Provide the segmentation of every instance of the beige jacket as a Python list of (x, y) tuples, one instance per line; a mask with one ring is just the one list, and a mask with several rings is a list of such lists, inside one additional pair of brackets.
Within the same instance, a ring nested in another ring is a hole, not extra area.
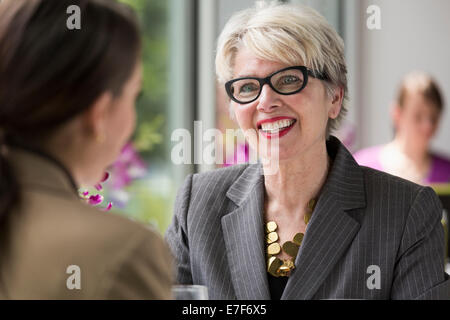
[(7, 218), (0, 227), (0, 298), (5, 299), (169, 299), (172, 280), (172, 258), (161, 236), (147, 227), (110, 212), (102, 212), (80, 201), (72, 180), (62, 167), (41, 155), (15, 148), (9, 151), (8, 159), (13, 167), (22, 189), (22, 200), (18, 206), (8, 214)]

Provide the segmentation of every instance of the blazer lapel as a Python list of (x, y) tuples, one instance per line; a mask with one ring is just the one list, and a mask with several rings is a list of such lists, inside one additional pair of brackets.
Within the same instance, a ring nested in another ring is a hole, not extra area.
[(245, 299), (249, 300), (264, 299), (270, 299), (266, 268), (264, 242), (263, 216), (264, 204), (264, 190), (263, 177), (260, 165), (250, 165), (245, 169), (241, 175), (229, 189), (227, 195), (238, 207), (230, 213), (222, 217), (222, 226), (233, 285), (234, 287), (237, 299)]
[(296, 267), (293, 272), (282, 295), (282, 299), (311, 299), (320, 286), (324, 281), (343, 254), (353, 239), (360, 227), (359, 223), (348, 215), (342, 208), (333, 195), (328, 195), (321, 198), (318, 203), (308, 226), (300, 249), (295, 262)]
[(327, 144), (328, 152), (334, 161), (327, 179), (319, 197), (317, 204), (307, 228), (304, 238), (295, 262), (296, 267), (292, 273), (281, 299), (311, 299), (345, 252), (360, 228), (360, 223), (347, 213), (351, 210), (366, 206), (363, 173), (351, 155), (340, 143), (336, 138), (332, 137)]

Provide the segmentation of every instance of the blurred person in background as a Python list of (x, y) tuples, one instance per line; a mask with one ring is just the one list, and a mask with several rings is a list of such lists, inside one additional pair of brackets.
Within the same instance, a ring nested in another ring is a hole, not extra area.
[[(140, 33), (134, 14), (129, 8), (114, 1), (90, 0), (5, 0), (0, 3), (0, 259), (0, 299), (171, 299), (171, 256), (161, 236), (155, 231), (115, 214), (103, 212), (81, 201), (77, 189), (82, 185), (93, 185), (101, 180), (107, 167), (114, 161), (134, 130), (135, 124), (135, 100), (140, 91), (142, 78)], [(68, 30), (66, 23), (68, 18), (67, 7), (78, 4), (82, 16), (80, 30)]]
[[(261, 163), (237, 165), (188, 176), (176, 199), (173, 220), (165, 235), (176, 259), (177, 279), (178, 283), (206, 285), (211, 299), (284, 299), (289, 300), (322, 299), (450, 299), (450, 281), (444, 271), (443, 227), (440, 223), (442, 209), (438, 198), (432, 189), (370, 168), (359, 166), (344, 145), (331, 134), (338, 126), (346, 111), (347, 75), (343, 41), (322, 15), (309, 7), (272, 3), (258, 3), (255, 7), (238, 12), (227, 22), (218, 39), (216, 59), (216, 74), (230, 100), (230, 109), (240, 128), (246, 133), (250, 147), (254, 150), (276, 138), (280, 152), (260, 152)], [(378, 270), (379, 284), (370, 284), (374, 270)], [(271, 167), (271, 161), (278, 161), (278, 168)]]
[(427, 185), (438, 183), (450, 183), (450, 161), (444, 157), (432, 152), (430, 148), (431, 141), (437, 131), (444, 107), (443, 97), (436, 83), (428, 74), (421, 72), (412, 72), (404, 77), (400, 85), (396, 101), (391, 110), (391, 116), (393, 121), (395, 132), (394, 140), (388, 144), (371, 147), (356, 152), (354, 156), (359, 164), (390, 173), (417, 183)]

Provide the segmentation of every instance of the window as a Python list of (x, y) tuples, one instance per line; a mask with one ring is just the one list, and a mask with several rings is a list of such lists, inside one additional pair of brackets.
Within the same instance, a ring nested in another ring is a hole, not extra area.
[(113, 202), (113, 210), (126, 215), (138, 221), (153, 224), (163, 233), (171, 221), (173, 204), (176, 192), (184, 176), (192, 170), (189, 166), (185, 167), (173, 165), (170, 158), (171, 144), (171, 133), (174, 128), (189, 127), (189, 118), (182, 113), (192, 114), (191, 102), (182, 105), (186, 100), (186, 93), (191, 89), (183, 87), (189, 74), (182, 59), (188, 58), (188, 49), (179, 48), (187, 43), (180, 40), (189, 29), (184, 26), (190, 11), (185, 9), (190, 7), (189, 1), (181, 0), (121, 0), (135, 9), (139, 17), (142, 33), (143, 52), (142, 56), (143, 66), (143, 92), (137, 103), (137, 123), (136, 130), (131, 142), (124, 149), (120, 157), (110, 168), (110, 177), (105, 183), (105, 200)]

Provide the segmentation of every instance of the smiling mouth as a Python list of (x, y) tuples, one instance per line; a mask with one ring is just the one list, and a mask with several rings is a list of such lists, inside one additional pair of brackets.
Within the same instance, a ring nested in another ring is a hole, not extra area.
[(272, 122), (268, 122), (262, 123), (258, 126), (258, 130), (259, 130), (263, 133), (272, 135), (276, 134), (280, 134), (285, 131), (287, 132), (296, 122), (296, 120), (294, 119), (283, 119), (276, 121)]
[(261, 122), (258, 126), (258, 130), (261, 135), (267, 139), (278, 139), (289, 133), (289, 132), (293, 127), (298, 120), (290, 118), (284, 117), (277, 120), (274, 118), (275, 121), (265, 121)]

